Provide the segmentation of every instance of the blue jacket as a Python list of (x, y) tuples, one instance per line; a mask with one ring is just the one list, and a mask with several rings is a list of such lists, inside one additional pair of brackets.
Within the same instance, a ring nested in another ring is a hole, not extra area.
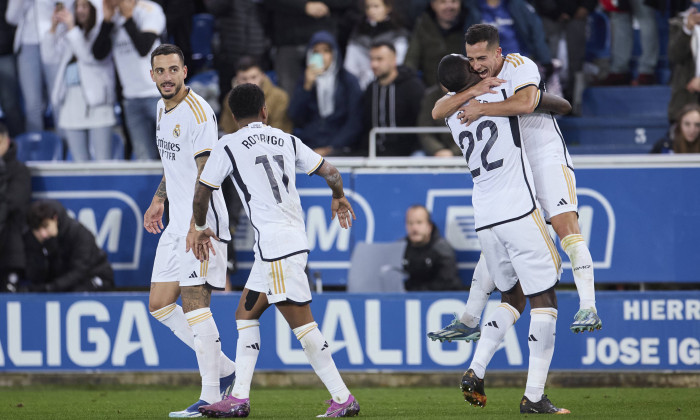
[[(502, 0), (505, 4), (513, 19), (514, 23), (514, 28), (520, 42), (524, 44), (531, 56), (530, 58), (542, 65), (546, 65), (551, 63), (551, 55), (546, 40), (542, 23), (539, 17), (535, 12), (533, 7), (523, 0)], [(481, 11), (479, 6), (480, 0), (466, 0), (463, 5), (468, 11), (467, 16), (467, 27), (482, 22)]]
[(320, 116), (315, 85), (309, 92), (303, 88), (304, 76), (298, 82), (290, 101), (288, 113), (294, 124), (294, 134), (300, 138), (306, 145), (313, 149), (318, 147), (333, 146), (335, 154), (342, 153), (343, 149), (351, 149), (355, 147), (362, 131), (362, 92), (356, 77), (344, 70), (335, 38), (329, 33), (324, 30), (313, 35), (308, 46), (309, 51), (315, 44), (322, 42), (330, 44), (337, 58), (337, 70), (334, 99), (334, 113), (324, 118)]

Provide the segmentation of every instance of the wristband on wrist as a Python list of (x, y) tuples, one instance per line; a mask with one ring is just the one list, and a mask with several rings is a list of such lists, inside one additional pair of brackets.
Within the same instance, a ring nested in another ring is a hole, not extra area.
[(200, 226), (195, 224), (195, 230), (199, 232), (204, 231), (207, 229), (208, 229), (208, 224), (205, 223), (203, 226)]
[(338, 196), (332, 195), (333, 200), (334, 199), (339, 199), (344, 197), (344, 193), (342, 194), (341, 195), (337, 197)]

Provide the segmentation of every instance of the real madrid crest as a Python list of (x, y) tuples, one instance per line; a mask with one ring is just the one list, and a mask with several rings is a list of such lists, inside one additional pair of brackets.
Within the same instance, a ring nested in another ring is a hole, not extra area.
[(173, 135), (175, 138), (179, 137), (180, 133), (180, 125), (178, 124), (176, 124), (175, 128), (173, 130)]

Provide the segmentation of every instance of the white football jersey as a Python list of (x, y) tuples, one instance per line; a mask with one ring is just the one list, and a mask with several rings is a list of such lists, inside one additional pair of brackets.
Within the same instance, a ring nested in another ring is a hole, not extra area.
[(256, 257), (265, 261), (273, 261), (300, 253), (309, 251), (302, 209), (298, 192), (295, 187), (295, 168), (312, 175), (323, 163), (324, 159), (295, 137), (282, 131), (259, 122), (254, 122), (229, 135), (223, 136), (215, 147), (200, 178), (200, 183), (217, 190), (227, 176), (231, 176), (253, 227), (256, 241), (254, 249)]
[[(520, 123), (524, 140), (523, 144), (533, 169), (538, 166), (551, 163), (554, 158), (559, 163), (574, 169), (564, 139), (554, 118), (551, 114), (535, 113), (520, 116)], [(519, 90), (528, 86), (540, 87), (540, 74), (536, 64), (530, 59), (519, 54), (510, 54), (505, 57), (503, 67), (498, 77), (508, 81), (498, 88), (505, 89), (508, 97), (512, 96)], [(539, 105), (541, 92), (537, 91), (537, 103)]]
[[(217, 142), (218, 136), (217, 125), (214, 113), (208, 103), (191, 89), (186, 87), (189, 91), (185, 99), (172, 109), (166, 111), (163, 99), (158, 102), (157, 117), (156, 140), (165, 174), (167, 195), (169, 203), (169, 221), (166, 231), (177, 235), (186, 236), (189, 230), (192, 216), (192, 206), (198, 171), (195, 158), (209, 154)], [(207, 215), (207, 223), (221, 240), (231, 240), (228, 222), (228, 215), (222, 191), (214, 191)]]
[[(531, 169), (526, 157), (521, 148), (521, 137), (518, 117), (483, 117), (466, 126), (460, 123), (457, 112), (445, 120), (452, 133), (453, 138), (462, 151), (473, 179), (474, 187), (472, 195), (476, 231), (525, 217), (536, 209), (535, 190)], [(475, 98), (482, 102), (495, 102), (504, 101), (506, 91), (502, 90), (496, 94), (486, 94)]]

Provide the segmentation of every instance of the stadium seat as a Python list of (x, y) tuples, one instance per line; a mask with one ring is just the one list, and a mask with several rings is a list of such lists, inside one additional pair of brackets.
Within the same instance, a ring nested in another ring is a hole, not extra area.
[(196, 67), (200, 67), (205, 64), (210, 64), (213, 58), (211, 44), (214, 33), (214, 16), (206, 13), (196, 14), (192, 17), (193, 21), (191, 37), (190, 38), (192, 50), (192, 59)]
[(29, 132), (18, 135), (13, 139), (18, 146), (17, 155), (18, 159), (22, 161), (59, 161), (63, 160), (64, 148), (62, 139), (55, 133), (47, 131), (42, 131), (38, 132)]
[(355, 245), (352, 253), (348, 275), (347, 291), (355, 293), (388, 292), (405, 292), (404, 283), (405, 275), (401, 268), (406, 245), (405, 240), (387, 243), (367, 243), (361, 242)]

